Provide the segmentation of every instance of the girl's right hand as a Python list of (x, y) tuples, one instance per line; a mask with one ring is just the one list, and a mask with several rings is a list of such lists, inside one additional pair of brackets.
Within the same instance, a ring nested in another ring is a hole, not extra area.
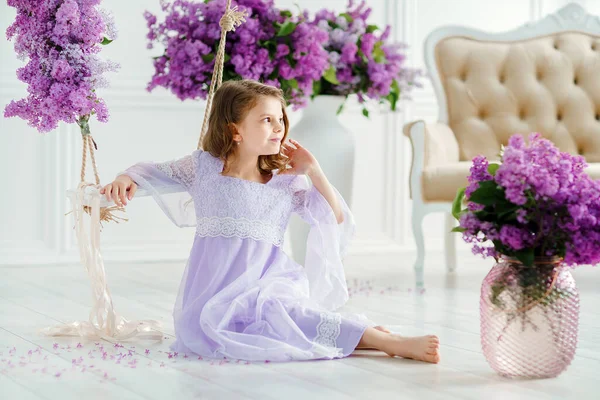
[(101, 189), (100, 193), (105, 195), (107, 201), (113, 200), (117, 206), (122, 206), (127, 205), (127, 201), (132, 199), (137, 189), (137, 185), (129, 176), (125, 175), (119, 175), (112, 183), (108, 184)]

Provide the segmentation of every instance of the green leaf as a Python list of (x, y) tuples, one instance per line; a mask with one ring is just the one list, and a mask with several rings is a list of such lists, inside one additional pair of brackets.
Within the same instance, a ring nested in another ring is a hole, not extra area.
[(384, 63), (386, 60), (384, 51), (382, 49), (383, 42), (381, 41), (377, 41), (373, 49), (373, 58), (375, 62), (380, 63)]
[(369, 60), (368, 59), (364, 53), (360, 48), (360, 43), (359, 46), (359, 50), (357, 52), (358, 56), (366, 63), (368, 63)]
[(106, 37), (104, 37), (101, 43), (102, 45), (106, 45), (110, 44), (113, 40), (109, 39)]
[(520, 261), (526, 266), (530, 267), (533, 265), (534, 261), (534, 249), (533, 247), (531, 248), (525, 249), (518, 251), (515, 253), (515, 257)]
[(397, 103), (400, 97), (400, 88), (397, 81), (394, 79), (392, 82), (390, 93), (386, 96), (387, 98), (390, 102), (390, 107), (393, 112), (394, 110), (395, 112)]
[(398, 99), (398, 97), (395, 93), (391, 92), (386, 96), (386, 98), (390, 103), (390, 107), (391, 111), (395, 111)]
[(343, 103), (339, 106), (337, 111), (336, 114), (337, 115), (341, 114), (343, 110), (345, 105), (346, 99), (345, 99)]
[(313, 98), (321, 93), (322, 87), (322, 80), (320, 79), (318, 80), (313, 82), (313, 91), (311, 95), (311, 98)]
[(215, 54), (214, 53), (211, 53), (203, 55), (201, 57), (205, 63), (210, 63), (215, 58)]
[(450, 231), (452, 232), (456, 232), (461, 233), (466, 231), (466, 228), (465, 228), (458, 226), (459, 227), (455, 227)]
[(495, 210), (498, 215), (498, 218), (504, 218), (516, 212), (520, 207), (521, 206), (516, 205), (505, 199), (504, 199), (497, 201), (499, 202), (495, 204)]
[(334, 67), (330, 66), (325, 72), (323, 76), (324, 79), (329, 82), (335, 85), (337, 85), (340, 83), (337, 78), (336, 75), (336, 71)]
[(281, 16), (286, 17), (292, 17), (292, 12), (288, 10), (282, 10), (280, 13)]
[(488, 222), (493, 222), (496, 218), (495, 213), (484, 210), (480, 210), (475, 212), (474, 211), (475, 216), (481, 221)]
[(285, 36), (287, 36), (294, 32), (296, 28), (297, 24), (293, 22), (289, 21), (288, 21), (281, 25), (281, 26), (276, 36), (280, 37)]
[(493, 181), (485, 181), (479, 183), (479, 187), (469, 196), (469, 200), (475, 203), (480, 204), (487, 206), (495, 205), (498, 201), (504, 200), (504, 195), (502, 190), (498, 189), (497, 184)]
[(368, 25), (366, 29), (366, 33), (372, 33), (377, 30), (379, 30), (379, 27), (376, 25)]
[(346, 19), (348, 23), (352, 23), (354, 20), (354, 18), (348, 13), (343, 13), (339, 15)]
[(507, 222), (511, 220), (516, 220), (516, 212), (519, 208), (520, 207), (516, 207), (514, 208), (505, 210), (505, 211), (498, 212), (498, 220), (502, 220), (503, 222)]
[(241, 76), (240, 76), (234, 72), (227, 68), (223, 70), (223, 81), (233, 80), (237, 80), (241, 79)]
[(462, 206), (465, 194), (466, 188), (462, 188), (458, 190), (452, 205), (452, 214), (457, 221), (460, 217), (460, 213), (462, 209)]
[(496, 176), (495, 175), (497, 171), (500, 166), (499, 164), (493, 163), (488, 165), (488, 171), (492, 176)]
[(228, 62), (231, 58), (232, 57), (228, 54), (225, 54), (224, 57), (224, 63)]
[(365, 117), (369, 118), (369, 111), (365, 108), (362, 109), (362, 113)]
[(298, 87), (298, 81), (295, 79), (290, 79), (292, 80), (288, 80), (288, 82), (291, 88), (298, 89), (299, 85)]

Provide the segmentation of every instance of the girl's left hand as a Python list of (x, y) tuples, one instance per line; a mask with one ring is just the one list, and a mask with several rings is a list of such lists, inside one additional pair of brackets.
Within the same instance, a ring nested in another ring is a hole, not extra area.
[(289, 142), (282, 144), (282, 151), (284, 155), (290, 159), (290, 168), (281, 173), (284, 174), (303, 175), (302, 174), (310, 175), (319, 171), (320, 167), (318, 162), (314, 156), (305, 148), (296, 141), (290, 138)]

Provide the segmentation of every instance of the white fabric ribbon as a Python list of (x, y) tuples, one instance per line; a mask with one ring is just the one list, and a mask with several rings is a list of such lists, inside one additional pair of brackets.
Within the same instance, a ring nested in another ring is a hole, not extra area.
[[(73, 214), (81, 261), (88, 273), (91, 282), (93, 302), (88, 321), (78, 321), (42, 329), (41, 333), (50, 336), (77, 336), (96, 339), (101, 338), (111, 341), (129, 339), (135, 337), (141, 337), (149, 339), (162, 339), (161, 322), (153, 320), (137, 320), (129, 321), (115, 311), (110, 292), (107, 285), (104, 265), (100, 249), (100, 218), (101, 196), (99, 192), (100, 187), (93, 187), (97, 190), (89, 190), (91, 185), (81, 182), (76, 191), (69, 191), (69, 197), (73, 206)], [(90, 206), (92, 211), (89, 220), (89, 234), (86, 230), (84, 205)]]

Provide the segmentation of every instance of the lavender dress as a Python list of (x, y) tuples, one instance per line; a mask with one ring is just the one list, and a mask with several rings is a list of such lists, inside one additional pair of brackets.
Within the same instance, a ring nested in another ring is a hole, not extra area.
[[(223, 162), (206, 152), (198, 150), (181, 159), (163, 163), (138, 163), (125, 171), (140, 187), (151, 192), (159, 205), (171, 220), (179, 226), (196, 226), (195, 238), (180, 287), (174, 310), (174, 322), (177, 339), (170, 349), (175, 351), (193, 353), (206, 357), (260, 361), (264, 360), (279, 361), (340, 358), (348, 355), (353, 351), (367, 327), (375, 325), (362, 316), (343, 314), (334, 311), (347, 301), (348, 295), (341, 257), (354, 228), (353, 218), (338, 192), (345, 216), (344, 223), (338, 224), (331, 208), (323, 196), (308, 183), (307, 177), (275, 174), (267, 185), (222, 175)], [(292, 212), (296, 212), (310, 225), (305, 266), (301, 266), (288, 257), (282, 249), (284, 233)]]

